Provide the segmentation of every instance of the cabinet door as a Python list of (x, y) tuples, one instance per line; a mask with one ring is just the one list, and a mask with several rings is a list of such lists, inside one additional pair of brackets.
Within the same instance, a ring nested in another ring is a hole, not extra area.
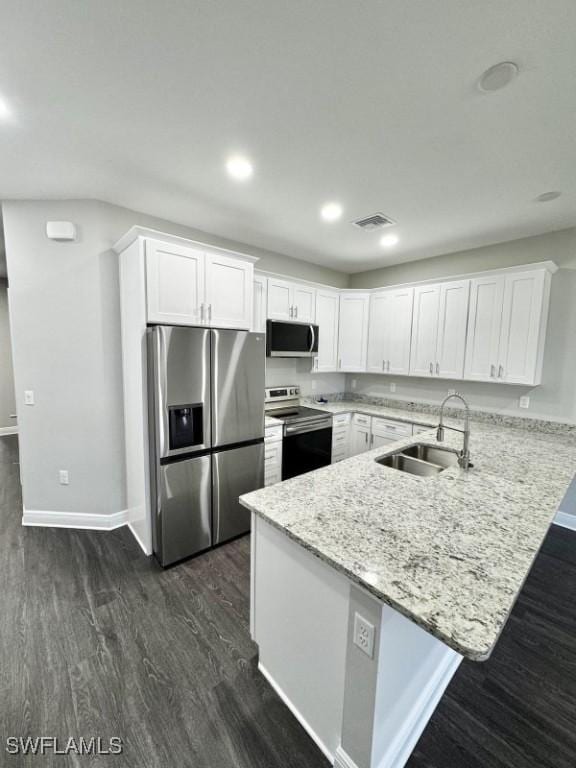
[(265, 277), (255, 276), (253, 283), (253, 310), (252, 331), (266, 332), (267, 302), (267, 281)]
[(498, 368), (500, 337), (502, 322), (502, 317), (504, 286), (505, 279), (501, 276), (488, 276), (481, 278), (475, 278), (471, 280), (464, 378), (472, 380), (485, 381), (494, 381), (497, 375)]
[(315, 359), (314, 370), (321, 371), (336, 371), (338, 366), (338, 330), (339, 308), (339, 296), (337, 292), (318, 290), (316, 294), (316, 322), (319, 327), (319, 337), (318, 354)]
[(390, 318), (389, 308), (391, 297), (391, 292), (384, 291), (384, 292), (372, 294), (369, 300), (369, 314), (366, 371), (374, 373), (386, 373), (387, 361), (385, 356), (386, 339), (388, 335), (388, 325)]
[(339, 338), (339, 371), (364, 371), (366, 367), (368, 314), (369, 310), (369, 294), (363, 293), (361, 294), (341, 294), (340, 299)]
[(216, 253), (207, 252), (206, 259), (206, 311), (207, 323), (212, 326), (217, 327), (250, 329), (252, 322), (253, 300), (253, 264), (242, 259)]
[(434, 375), (438, 332), (438, 320), (440, 296), (440, 288), (437, 284), (429, 286), (420, 286), (415, 288), (414, 297), (414, 308), (410, 363), (410, 374), (414, 376), (429, 376)]
[(273, 278), (268, 278), (268, 292), (267, 315), (268, 319), (283, 320), (291, 320), (293, 313), (292, 288), (291, 283)]
[(435, 374), (444, 378), (451, 378), (462, 379), (464, 372), (465, 351), (470, 284), (469, 280), (441, 284), (438, 331), (437, 352), (435, 366)]
[(302, 285), (294, 284), (292, 292), (293, 319), (302, 322), (315, 323), (315, 316), (316, 289)]
[(387, 447), (391, 444), (397, 441), (397, 438), (376, 434), (372, 434), (370, 443), (371, 443), (370, 448)]
[(186, 246), (175, 245), (154, 240), (146, 240), (147, 312), (147, 322), (186, 325), (203, 325), (203, 315), (201, 311), (204, 301), (204, 275), (205, 253), (199, 249)]
[(505, 278), (502, 319), (497, 377), (499, 381), (515, 384), (539, 384), (538, 358), (539, 352), (541, 319), (544, 308), (545, 284), (545, 272), (539, 271), (513, 274)]
[(404, 288), (389, 291), (384, 323), (387, 330), (383, 352), (383, 356), (386, 362), (386, 373), (401, 375), (408, 375), (410, 368), (410, 358), (412, 331), (414, 288)]
[(370, 449), (370, 427), (358, 425), (353, 423), (350, 430), (350, 448), (349, 455), (353, 456), (364, 452)]

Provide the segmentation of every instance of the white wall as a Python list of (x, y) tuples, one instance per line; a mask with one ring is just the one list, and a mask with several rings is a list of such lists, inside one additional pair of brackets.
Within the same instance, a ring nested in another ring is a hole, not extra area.
[(277, 358), (273, 359), (267, 358), (266, 363), (266, 386), (272, 386), (296, 384), (300, 386), (302, 395), (307, 396), (315, 396), (321, 394), (331, 394), (344, 392), (346, 383), (345, 374), (337, 373), (311, 373), (311, 359), (283, 358)]
[[(97, 201), (13, 201), (2, 204), (11, 299), (10, 306), (16, 391), (19, 404), (21, 461), (24, 505), (27, 510), (56, 511), (110, 515), (125, 509), (125, 483), (118, 271), (117, 256), (110, 250), (113, 243), (132, 225), (137, 224), (245, 251), (261, 257), (260, 267), (338, 286), (347, 284), (347, 276), (334, 271), (224, 240), (185, 227)], [(46, 220), (72, 220), (80, 232), (76, 243), (55, 243), (45, 237)], [(23, 406), (23, 390), (35, 390), (36, 406)], [(58, 480), (58, 469), (69, 469), (70, 486), (60, 486)]]
[[(351, 276), (351, 288), (366, 288), (440, 278), (477, 271), (553, 259), (560, 268), (552, 279), (551, 301), (547, 335), (542, 384), (534, 388), (472, 382), (454, 382), (406, 377), (395, 378), (361, 374), (349, 374), (346, 384), (347, 391), (352, 391), (352, 382), (356, 381), (356, 393), (380, 397), (393, 397), (437, 403), (443, 398), (449, 388), (456, 388), (466, 396), (473, 407), (509, 414), (563, 421), (576, 422), (576, 356), (575, 352), (576, 326), (576, 228), (539, 236), (404, 264)], [(518, 402), (520, 395), (530, 394), (530, 410), (520, 409)], [(396, 393), (390, 394), (390, 382), (396, 383)]]
[(7, 281), (0, 279), (0, 430), (16, 426), (16, 420), (9, 418), (11, 414), (16, 414), (16, 409), (14, 387), (14, 379), (11, 346), (8, 302)]

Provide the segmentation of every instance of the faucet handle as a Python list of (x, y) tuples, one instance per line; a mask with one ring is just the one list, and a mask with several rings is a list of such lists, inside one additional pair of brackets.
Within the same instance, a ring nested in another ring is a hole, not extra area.
[(436, 434), (437, 441), (442, 442), (444, 441), (444, 427), (442, 426), (438, 426), (437, 431), (437, 436)]

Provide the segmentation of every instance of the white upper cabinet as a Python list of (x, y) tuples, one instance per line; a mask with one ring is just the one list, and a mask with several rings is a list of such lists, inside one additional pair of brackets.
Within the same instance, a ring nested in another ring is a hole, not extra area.
[(373, 373), (386, 373), (386, 368), (385, 349), (388, 332), (388, 328), (390, 297), (390, 292), (384, 291), (371, 295), (369, 303), (369, 320), (368, 335), (367, 360), (366, 371)]
[(208, 252), (206, 256), (206, 277), (205, 308), (207, 324), (216, 327), (243, 328), (250, 329), (252, 324), (253, 300), (253, 264), (231, 256)]
[(293, 297), (294, 319), (300, 322), (305, 322), (314, 323), (316, 315), (315, 311), (316, 293), (316, 289), (305, 285), (293, 284)]
[(495, 380), (497, 373), (502, 318), (504, 287), (505, 280), (503, 276), (497, 275), (471, 279), (465, 370), (465, 378), (470, 380), (487, 381)]
[(268, 278), (267, 318), (275, 320), (291, 320), (293, 312), (293, 301), (292, 288), (291, 284), (285, 281), (274, 278)]
[(464, 370), (467, 322), (469, 300), (470, 280), (448, 282), (441, 285), (440, 292), (437, 350), (434, 370), (436, 375), (443, 378), (451, 378), (462, 379)]
[(253, 283), (253, 317), (252, 330), (256, 332), (266, 332), (267, 303), (267, 279), (259, 275), (255, 275)]
[(410, 374), (416, 376), (451, 378), (463, 378), (466, 337), (466, 327), (469, 291), (469, 280), (462, 280), (433, 285), (417, 286), (414, 292), (414, 309), (411, 354)]
[(205, 256), (203, 251), (194, 247), (178, 245), (155, 240), (146, 240), (146, 265), (148, 322), (187, 325), (197, 325), (203, 322), (204, 304), (204, 284)]
[(376, 373), (388, 373), (400, 375), (409, 373), (414, 289), (410, 287), (391, 289), (373, 294), (370, 299), (370, 309), (368, 337), (367, 370)]
[(253, 298), (253, 263), (248, 259), (203, 248), (150, 239), (146, 239), (145, 248), (147, 287), (147, 322), (186, 325), (207, 325), (216, 327), (249, 329), (252, 324)]
[(340, 298), (339, 337), (339, 371), (366, 371), (369, 306), (370, 293), (341, 293)]
[(414, 308), (410, 365), (410, 374), (416, 376), (429, 376), (434, 375), (436, 359), (436, 349), (438, 334), (438, 327), (440, 300), (440, 285), (435, 285), (416, 286), (414, 294)]
[(338, 367), (338, 336), (339, 314), (339, 292), (319, 289), (316, 292), (316, 322), (319, 327), (319, 335), (318, 354), (314, 361), (314, 371), (335, 371)]
[(276, 320), (290, 320), (313, 323), (315, 319), (315, 309), (316, 289), (306, 285), (269, 277), (268, 282), (268, 318)]
[(539, 269), (490, 277), (473, 279), (469, 314), (465, 377), (469, 379), (515, 384), (535, 385), (540, 383), (549, 303), (550, 283), (550, 271)]

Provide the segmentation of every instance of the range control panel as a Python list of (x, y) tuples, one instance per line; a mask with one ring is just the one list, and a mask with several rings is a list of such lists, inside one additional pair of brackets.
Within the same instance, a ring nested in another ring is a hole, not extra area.
[(291, 385), (288, 386), (265, 388), (265, 403), (272, 403), (281, 400), (299, 400), (300, 396), (300, 387)]

